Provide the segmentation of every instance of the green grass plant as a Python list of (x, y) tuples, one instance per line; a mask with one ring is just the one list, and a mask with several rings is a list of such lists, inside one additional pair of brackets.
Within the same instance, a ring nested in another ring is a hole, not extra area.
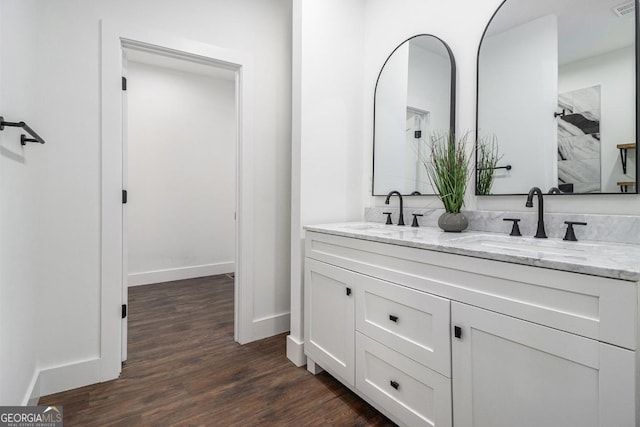
[(467, 152), (468, 131), (461, 138), (456, 141), (455, 135), (451, 132), (440, 132), (432, 132), (430, 137), (431, 143), (429, 159), (422, 159), (422, 163), (426, 169), (432, 185), (437, 191), (446, 211), (452, 213), (459, 213), (462, 208), (469, 178), (470, 160), (471, 156)]
[(481, 195), (487, 195), (491, 194), (491, 190), (494, 180), (494, 172), (498, 162), (502, 157), (499, 153), (497, 139), (494, 135), (478, 138), (476, 145), (476, 154), (477, 162), (476, 167), (477, 173), (476, 194)]

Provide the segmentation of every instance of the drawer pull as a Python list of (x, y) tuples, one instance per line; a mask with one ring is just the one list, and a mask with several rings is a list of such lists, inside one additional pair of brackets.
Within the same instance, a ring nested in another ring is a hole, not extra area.
[(462, 337), (462, 328), (458, 326), (455, 326), (454, 329), (454, 336), (459, 339)]
[(392, 387), (396, 390), (400, 389), (399, 388), (399, 383), (395, 381), (391, 380), (390, 383), (391, 387)]
[(398, 322), (398, 316), (393, 315), (389, 315), (389, 320), (396, 323)]

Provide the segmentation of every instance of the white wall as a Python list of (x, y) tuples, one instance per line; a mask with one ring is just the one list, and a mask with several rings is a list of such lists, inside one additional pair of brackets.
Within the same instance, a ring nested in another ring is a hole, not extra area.
[[(115, 23), (127, 23), (225, 48), (244, 51), (252, 56), (254, 77), (252, 133), (255, 137), (254, 152), (254, 204), (256, 208), (253, 274), (255, 278), (253, 318), (270, 320), (287, 317), (289, 308), (290, 241), (291, 21), (291, 5), (289, 0), (157, 0), (152, 5), (146, 0), (82, 0), (28, 1), (2, 0), (2, 44), (0, 50), (3, 72), (0, 89), (5, 115), (28, 121), (48, 141), (45, 146), (28, 147), (28, 165), (7, 159), (1, 161), (13, 165), (2, 170), (2, 245), (7, 245), (2, 261), (3, 273), (2, 293), (18, 291), (21, 298), (10, 309), (11, 329), (23, 322), (26, 326), (16, 332), (24, 342), (15, 347), (0, 345), (1, 369), (10, 375), (11, 382), (0, 381), (7, 394), (2, 396), (2, 404), (22, 399), (37, 354), (37, 370), (62, 372), (98, 358), (100, 354), (100, 129), (100, 18)], [(27, 303), (36, 292), (41, 302), (35, 309)], [(38, 315), (38, 333), (34, 333), (29, 318)], [(55, 382), (44, 388), (50, 391), (62, 382)]]
[[(291, 220), (291, 332), (287, 344), (287, 356), (299, 365), (306, 361), (302, 353), (302, 276), (303, 225), (322, 222), (355, 220), (361, 218), (364, 206), (362, 196), (365, 187), (371, 191), (371, 181), (363, 181), (362, 133), (363, 101), (362, 73), (364, 28), (362, 18), (364, 11), (365, 0), (293, 0), (294, 37), (293, 60), (292, 208)], [(373, 85), (369, 96), (373, 99)], [(374, 110), (370, 104), (369, 115)]]
[[(30, 397), (31, 384), (35, 380), (37, 358), (36, 349), (38, 345), (37, 332), (43, 319), (39, 315), (40, 304), (48, 302), (38, 297), (44, 287), (42, 283), (43, 275), (37, 267), (42, 263), (42, 254), (39, 250), (41, 224), (48, 222), (39, 197), (45, 176), (46, 159), (53, 146), (37, 144), (21, 147), (20, 142), (21, 130), (5, 127), (5, 131), (0, 132), (0, 405), (17, 405), (26, 404)], [(46, 139), (41, 112), (39, 105), (38, 87), (33, 85), (38, 63), (36, 53), (37, 35), (31, 32), (23, 33), (21, 23), (37, 20), (37, 1), (0, 2), (0, 44), (4, 53), (0, 56), (0, 114), (8, 121), (24, 121)], [(12, 44), (13, 49), (4, 49), (8, 43)]]
[(128, 257), (129, 285), (143, 284), (232, 272), (234, 268), (235, 235), (235, 83), (233, 72), (228, 80), (129, 61), (127, 69), (128, 179)]
[(492, 191), (499, 194), (518, 194), (523, 188), (540, 187), (544, 191), (557, 185), (557, 121), (552, 114), (557, 110), (558, 88), (558, 35), (557, 16), (548, 15), (496, 34), (486, 37), (483, 42), (479, 72), (480, 78), (483, 83), (479, 88), (478, 124), (480, 135), (495, 135), (499, 145), (503, 147), (501, 165), (511, 165), (513, 170), (496, 172)]
[(635, 177), (629, 173), (635, 174), (635, 151), (629, 150), (628, 154), (628, 176), (623, 175), (619, 151), (616, 147), (617, 144), (635, 142), (635, 111), (634, 106), (636, 99), (634, 88), (635, 52), (634, 46), (630, 47), (563, 65), (559, 70), (559, 92), (562, 93), (593, 86), (600, 85), (601, 95), (601, 120), (600, 125), (601, 147), (601, 179), (603, 192), (619, 192), (618, 181), (635, 181)]

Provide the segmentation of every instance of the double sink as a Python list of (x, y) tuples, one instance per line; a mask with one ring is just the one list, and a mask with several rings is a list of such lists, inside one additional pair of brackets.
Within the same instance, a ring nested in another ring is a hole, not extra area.
[(515, 255), (537, 258), (543, 258), (575, 260), (586, 260), (589, 253), (596, 251), (600, 244), (577, 242), (568, 242), (558, 239), (539, 239), (531, 237), (516, 237), (494, 233), (470, 232), (462, 235), (453, 233), (443, 233), (437, 229), (425, 227), (420, 229), (375, 223), (343, 224), (344, 229), (356, 231), (375, 237), (383, 237), (413, 240), (433, 240), (437, 233), (437, 243), (442, 246), (463, 248), (474, 251), (507, 253)]
[(500, 261), (633, 281), (640, 281), (640, 245), (620, 243), (592, 241), (571, 242), (556, 238), (539, 238), (509, 235), (490, 232), (468, 231), (461, 233), (446, 233), (435, 227), (420, 227), (400, 226), (369, 222), (353, 222), (306, 226), (306, 230), (377, 242)]

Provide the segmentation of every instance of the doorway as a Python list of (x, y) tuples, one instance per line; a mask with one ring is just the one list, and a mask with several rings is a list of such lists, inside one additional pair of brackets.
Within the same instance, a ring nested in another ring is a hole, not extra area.
[(414, 176), (413, 182), (409, 183), (412, 190), (424, 194), (433, 194), (434, 192), (424, 166), (423, 161), (428, 158), (427, 149), (428, 137), (431, 133), (430, 126), (430, 112), (408, 106), (406, 117), (406, 147), (412, 147), (412, 150), (407, 150), (406, 163), (406, 170), (416, 172), (413, 174), (409, 173), (408, 177)]
[[(122, 350), (125, 325), (126, 281), (123, 232), (123, 215), (122, 192), (124, 188), (123, 141), (124, 135), (122, 92), (123, 50), (128, 49), (154, 53), (158, 55), (231, 70), (235, 74), (236, 124), (236, 193), (234, 311), (234, 340), (242, 344), (252, 341), (253, 277), (253, 172), (251, 122), (252, 112), (252, 58), (242, 51), (230, 50), (135, 26), (119, 25), (102, 21), (101, 92), (101, 274), (100, 351), (101, 381), (118, 378), (121, 370)], [(177, 128), (184, 128), (185, 123), (174, 123)]]
[[(236, 142), (235, 71), (144, 51), (125, 48), (123, 52), (123, 185), (127, 192), (127, 202), (123, 207), (123, 296), (128, 297), (127, 287), (235, 273), (235, 187)], [(127, 359), (128, 318), (123, 319), (122, 360)]]

